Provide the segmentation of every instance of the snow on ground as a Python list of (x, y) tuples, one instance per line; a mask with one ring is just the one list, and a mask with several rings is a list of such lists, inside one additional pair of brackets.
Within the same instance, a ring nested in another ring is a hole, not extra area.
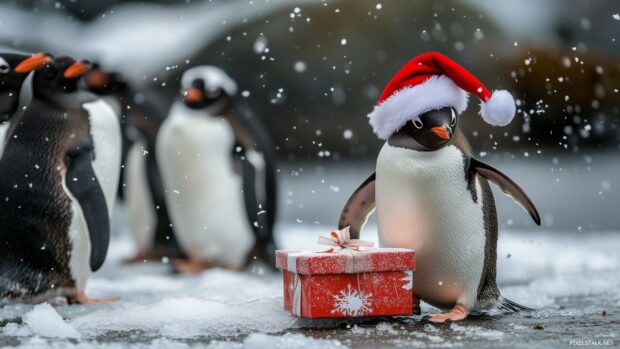
[[(123, 265), (119, 262), (131, 253), (131, 242), (125, 238), (117, 238), (112, 242), (110, 257), (101, 272), (96, 273), (89, 283), (87, 290), (92, 297), (122, 297), (118, 303), (70, 306), (65, 304), (9, 305), (0, 309), (1, 333), (0, 344), (33, 348), (90, 348), (98, 344), (105, 348), (117, 348), (130, 342), (134, 348), (192, 348), (196, 347), (221, 348), (294, 348), (298, 347), (335, 348), (352, 344), (348, 337), (363, 338), (390, 337), (386, 345), (422, 346), (426, 344), (451, 345), (460, 338), (487, 340), (503, 340), (507, 332), (468, 323), (454, 324), (440, 332), (436, 326), (428, 325), (412, 331), (395, 323), (380, 322), (372, 326), (350, 325), (336, 334), (327, 334), (328, 339), (300, 328), (315, 329), (341, 327), (341, 322), (299, 321), (282, 309), (280, 275), (264, 271), (259, 265), (249, 272), (238, 273), (217, 269), (209, 270), (197, 276), (185, 276), (171, 273), (168, 265), (161, 263), (141, 263), (134, 265)], [(600, 313), (600, 306), (572, 307), (558, 306), (558, 301), (567, 297), (600, 297), (609, 301), (611, 309), (620, 307), (620, 274), (620, 257), (616, 250), (620, 243), (620, 237), (614, 234), (572, 236), (508, 231), (502, 233), (499, 249), (499, 280), (505, 295), (517, 302), (538, 308), (533, 317), (542, 319), (558, 315), (581, 316)], [(331, 228), (324, 226), (288, 225), (279, 227), (278, 240), (283, 247), (319, 249), (315, 241), (318, 235), (328, 233)], [(368, 227), (364, 238), (376, 240), (375, 227)], [(514, 331), (526, 326), (510, 324)], [(426, 307), (423, 312), (427, 313), (433, 309)], [(446, 331), (451, 340), (446, 342)]]
[[(168, 265), (157, 263), (143, 263), (127, 266), (119, 262), (132, 251), (131, 241), (121, 237), (113, 240), (109, 259), (103, 269), (93, 276), (86, 291), (93, 297), (122, 297), (119, 302), (108, 304), (70, 306), (65, 304), (9, 305), (0, 309), (0, 345), (19, 346), (26, 348), (89, 348), (99, 343), (104, 348), (118, 348), (128, 346), (135, 348), (203, 348), (265, 348), (332, 348), (345, 347), (352, 343), (350, 338), (390, 338), (384, 344), (397, 346), (450, 345), (458, 343), (459, 338), (503, 341), (508, 334), (504, 329), (499, 330), (468, 323), (453, 324), (440, 330), (435, 326), (427, 325), (412, 331), (396, 323), (380, 322), (371, 326), (350, 325), (338, 332), (320, 332), (341, 327), (342, 323), (335, 321), (299, 321), (282, 309), (280, 275), (264, 271), (259, 265), (249, 272), (237, 273), (214, 268), (195, 277), (172, 274)], [(616, 234), (573, 236), (551, 233), (523, 233), (509, 231), (502, 232), (499, 248), (499, 281), (504, 294), (515, 301), (538, 309), (533, 316), (539, 319), (557, 315), (580, 316), (600, 313), (600, 306), (572, 307), (559, 306), (558, 301), (572, 297), (600, 297), (611, 302), (610, 309), (620, 307), (620, 276), (617, 271), (620, 265), (620, 257), (617, 252), (620, 240)], [(277, 237), (282, 247), (319, 249), (315, 240), (319, 234), (327, 234), (331, 227), (303, 224), (280, 226)], [(367, 227), (364, 238), (376, 240), (375, 227)], [(525, 326), (510, 324), (516, 330)], [(427, 307), (422, 309), (426, 314), (433, 309)]]

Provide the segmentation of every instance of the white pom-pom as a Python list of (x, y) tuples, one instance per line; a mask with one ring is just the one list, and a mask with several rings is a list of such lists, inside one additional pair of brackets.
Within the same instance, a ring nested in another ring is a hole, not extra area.
[(511, 122), (514, 117), (516, 111), (516, 107), (514, 99), (508, 91), (504, 90), (498, 90), (493, 92), (492, 96), (486, 103), (482, 102), (480, 106), (480, 114), (486, 123), (496, 126), (506, 126)]

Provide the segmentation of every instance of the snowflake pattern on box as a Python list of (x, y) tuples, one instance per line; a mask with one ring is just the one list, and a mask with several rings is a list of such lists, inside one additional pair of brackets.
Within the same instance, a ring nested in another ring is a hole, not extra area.
[(372, 294), (370, 293), (366, 294), (359, 290), (352, 288), (351, 284), (348, 284), (347, 288), (340, 291), (339, 294), (333, 296), (334, 298), (334, 308), (330, 313), (340, 313), (346, 316), (361, 316), (372, 311), (371, 304), (372, 306)]
[(413, 287), (413, 270), (406, 270), (407, 271), (404, 271), (405, 275), (404, 277), (399, 280), (406, 282), (405, 283), (402, 287), (402, 288), (406, 290), (411, 290)]

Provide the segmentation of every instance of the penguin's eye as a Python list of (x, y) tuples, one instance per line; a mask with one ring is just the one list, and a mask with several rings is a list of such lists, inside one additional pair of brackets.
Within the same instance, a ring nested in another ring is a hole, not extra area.
[(455, 110), (453, 108), (449, 108), (451, 109), (451, 125), (453, 128), (456, 124), (457, 118)]
[(2, 58), (0, 58), (0, 73), (4, 74), (9, 73), (10, 69), (10, 67), (8, 63)]
[(424, 126), (423, 125), (422, 121), (418, 119), (415, 119), (412, 121), (414, 126), (418, 129), (420, 129)]
[(207, 98), (214, 99), (218, 97), (222, 94), (222, 89), (219, 89), (219, 88), (213, 91), (209, 90), (206, 91)]

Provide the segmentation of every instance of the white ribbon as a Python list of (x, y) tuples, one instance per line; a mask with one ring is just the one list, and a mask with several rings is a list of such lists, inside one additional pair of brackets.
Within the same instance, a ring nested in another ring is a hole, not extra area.
[(340, 251), (346, 249), (358, 251), (360, 250), (360, 247), (372, 247), (374, 244), (374, 242), (357, 239), (351, 239), (349, 229), (350, 231), (350, 226), (348, 226), (340, 230), (331, 232), (330, 237), (319, 236), (318, 241), (319, 244), (333, 246), (333, 247), (321, 252), (326, 253), (331, 253)]
[(293, 294), (292, 307), (292, 311), (294, 315), (301, 316), (301, 295), (302, 287), (300, 278), (299, 274), (295, 273), (293, 273)]

